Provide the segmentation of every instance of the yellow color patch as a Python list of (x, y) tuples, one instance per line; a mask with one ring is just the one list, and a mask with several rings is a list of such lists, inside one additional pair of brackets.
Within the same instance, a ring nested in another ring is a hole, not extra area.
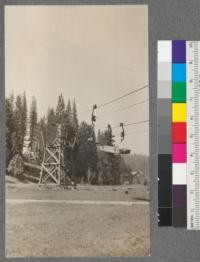
[(187, 117), (186, 114), (187, 114), (186, 111), (186, 103), (173, 103), (172, 106), (172, 122), (186, 122)]

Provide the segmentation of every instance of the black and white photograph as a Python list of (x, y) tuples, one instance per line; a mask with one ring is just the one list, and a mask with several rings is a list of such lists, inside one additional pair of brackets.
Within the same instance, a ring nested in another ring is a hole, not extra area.
[(6, 257), (115, 257), (150, 256), (150, 250), (149, 141), (149, 112), (148, 5), (7, 5), (5, 9), (5, 140), (6, 159), (5, 188), (6, 194), (5, 217), (5, 239)]

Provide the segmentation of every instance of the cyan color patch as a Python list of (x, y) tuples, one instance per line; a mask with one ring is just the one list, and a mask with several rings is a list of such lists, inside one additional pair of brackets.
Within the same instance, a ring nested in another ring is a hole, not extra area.
[(172, 82), (185, 82), (186, 80), (186, 64), (184, 63), (175, 63), (173, 64), (172, 65)]

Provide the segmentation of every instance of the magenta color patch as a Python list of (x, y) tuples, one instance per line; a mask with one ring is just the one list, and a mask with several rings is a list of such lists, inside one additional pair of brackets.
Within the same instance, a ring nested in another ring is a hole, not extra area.
[(186, 163), (186, 143), (180, 143), (178, 144), (173, 144), (172, 147), (172, 159), (173, 163)]

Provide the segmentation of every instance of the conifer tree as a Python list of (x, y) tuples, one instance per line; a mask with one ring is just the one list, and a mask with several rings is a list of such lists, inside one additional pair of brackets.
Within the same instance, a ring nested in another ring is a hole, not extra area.
[(66, 110), (66, 114), (69, 126), (70, 125), (72, 125), (72, 114), (71, 103), (69, 99), (67, 105)]
[(11, 97), (6, 98), (5, 102), (5, 106), (6, 128), (6, 166), (8, 166), (9, 162), (13, 156), (12, 148), (13, 148), (12, 134), (15, 132), (14, 117), (14, 97), (12, 93), (10, 96)]
[(27, 114), (28, 114), (27, 110), (27, 106), (26, 95), (24, 91), (22, 101), (22, 116), (21, 114), (22, 122), (22, 139), (21, 143), (23, 144), (24, 147), (24, 142), (27, 132)]
[[(93, 131), (93, 127), (85, 122), (82, 122), (80, 125), (79, 130), (78, 141), (79, 153), (78, 157), (79, 161), (78, 160), (79, 166), (78, 164), (79, 172), (79, 173), (83, 175), (86, 178), (88, 170), (90, 169), (92, 172), (96, 172), (97, 162), (97, 150), (95, 142), (96, 141), (95, 134)], [(89, 142), (88, 139), (91, 138), (92, 135), (92, 142)]]
[(34, 147), (37, 134), (37, 105), (35, 97), (33, 97), (32, 100), (30, 109), (29, 120), (30, 124), (29, 127), (29, 147), (31, 150), (32, 152), (34, 149)]
[(78, 122), (77, 111), (75, 99), (74, 99), (73, 103), (72, 116), (72, 124), (75, 132), (77, 132), (78, 128)]
[(56, 135), (57, 128), (56, 127), (56, 120), (57, 120), (55, 112), (53, 108), (48, 108), (47, 115), (47, 120), (46, 131), (44, 131), (44, 136), (47, 142), (51, 142), (55, 139)]
[(22, 113), (23, 109), (22, 102), (22, 97), (21, 95), (17, 95), (15, 103), (14, 116), (14, 124), (15, 126), (14, 131), (12, 134), (12, 143), (13, 141), (12, 149), (13, 155), (18, 154), (22, 155), (23, 151), (23, 126)]
[(37, 162), (41, 163), (43, 156), (45, 148), (45, 146), (47, 142), (47, 120), (45, 116), (43, 116), (38, 123), (38, 129), (39, 131), (37, 135), (38, 147), (38, 159), (39, 161)]
[(57, 123), (62, 124), (63, 124), (64, 120), (65, 110), (65, 104), (64, 99), (62, 94), (60, 94), (58, 98), (58, 101), (56, 111), (56, 117)]
[[(116, 184), (120, 183), (120, 156), (118, 155), (113, 154), (104, 152), (99, 152), (98, 156), (98, 173), (102, 176), (100, 180), (104, 182), (102, 183), (109, 184)], [(100, 130), (98, 135), (100, 140), (99, 140), (101, 145), (106, 145), (113, 146), (114, 144), (114, 135), (113, 135), (111, 126), (108, 125), (108, 129), (103, 132), (100, 132)]]
[(69, 141), (72, 142), (74, 138), (74, 134), (75, 134), (73, 129), (72, 118), (72, 114), (71, 103), (69, 99), (68, 101), (65, 113), (65, 130), (68, 143)]

